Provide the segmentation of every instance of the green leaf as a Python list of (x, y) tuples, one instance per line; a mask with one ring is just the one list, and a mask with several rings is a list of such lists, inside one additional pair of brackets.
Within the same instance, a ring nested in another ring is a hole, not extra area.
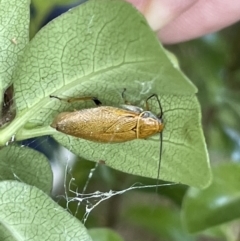
[(94, 241), (123, 241), (123, 240), (118, 234), (111, 230), (106, 228), (93, 228), (95, 229), (90, 229), (89, 232), (90, 235), (93, 240)]
[(30, 0), (11, 0), (13, 1), (5, 0), (0, 0), (0, 24), (1, 22), (0, 31), (0, 84), (0, 101), (2, 99), (3, 93), (10, 84), (11, 84), (12, 74), (18, 59), (22, 54), (25, 46), (28, 42), (29, 38), (29, 10)]
[(190, 188), (186, 195), (184, 199), (182, 213), (183, 220), (187, 227), (190, 232), (196, 232), (230, 221), (235, 219), (240, 218), (240, 191), (239, 187), (240, 179), (240, 165), (235, 163), (226, 163), (215, 167), (213, 170), (214, 178), (212, 183), (207, 189), (203, 190), (199, 190), (194, 188)]
[(154, 233), (159, 239), (163, 240), (191, 241), (196, 240), (194, 236), (189, 235), (182, 226), (180, 218), (180, 211), (176, 209), (165, 207), (161, 207), (159, 206), (157, 207), (138, 205), (135, 206), (126, 211), (124, 215), (127, 221), (135, 224)]
[[(132, 103), (144, 107), (146, 98), (155, 93), (159, 96), (164, 113), (163, 147), (161, 173), (161, 179), (201, 187), (209, 185), (211, 177), (209, 162), (201, 126), (201, 119), (200, 108), (196, 96), (196, 88), (179, 69), (176, 62), (171, 55), (171, 61), (156, 37), (141, 14), (129, 4), (123, 1), (111, 0), (92, 0), (64, 14), (50, 23), (37, 34), (27, 47), (18, 69), (14, 74), (17, 116), (11, 124), (0, 133), (0, 144), (6, 142), (14, 132), (18, 140), (41, 135), (56, 134), (55, 130), (49, 127), (55, 116), (60, 112), (68, 110), (80, 109), (94, 106), (90, 101), (73, 105), (49, 98), (49, 95), (64, 97), (97, 96), (106, 106), (118, 106), (124, 103), (122, 96), (123, 89), (127, 88), (126, 99)], [(65, 146), (75, 153), (86, 159), (94, 161), (103, 160), (111, 167), (129, 173), (153, 178), (157, 178), (160, 148), (159, 135), (143, 140), (136, 140), (119, 144), (106, 144), (96, 143), (58, 133), (54, 137)], [(150, 105), (152, 113), (160, 113), (158, 104), (154, 102)]]
[(50, 194), (52, 187), (53, 178), (51, 168), (49, 162), (45, 156), (39, 152), (32, 149), (26, 147), (12, 146), (8, 146), (0, 150), (0, 180), (17, 180), (26, 183), (30, 185), (35, 186), (47, 193)]
[(2, 181), (0, 184), (0, 232), (0, 240), (15, 240), (23, 241), (21, 240), (48, 241), (90, 241), (92, 240), (87, 233), (85, 228), (76, 218), (71, 215), (52, 200), (43, 192), (35, 187), (31, 186), (15, 181)]

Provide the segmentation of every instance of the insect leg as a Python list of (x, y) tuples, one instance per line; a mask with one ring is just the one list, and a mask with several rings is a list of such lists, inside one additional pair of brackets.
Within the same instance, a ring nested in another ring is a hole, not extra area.
[(146, 110), (150, 111), (149, 105), (148, 102), (151, 98), (155, 97), (158, 103), (160, 109), (160, 113), (158, 117), (160, 119), (162, 119), (163, 113), (163, 112), (162, 108), (161, 103), (158, 96), (155, 94), (153, 94), (147, 98), (146, 101)]
[(126, 90), (126, 88), (124, 88), (122, 93), (122, 97), (125, 101), (125, 95), (124, 97)]
[(83, 97), (79, 97), (66, 99), (57, 97), (57, 96), (50, 95), (50, 98), (55, 98), (61, 101), (65, 101), (69, 103), (71, 103), (77, 101), (82, 101), (91, 100), (98, 106), (102, 105), (101, 101), (96, 97), (89, 97), (91, 96)]
[(127, 105), (131, 105), (131, 103), (130, 102), (126, 100), (125, 95), (125, 93), (127, 89), (125, 88), (124, 88), (122, 93), (122, 97), (124, 101), (125, 104)]

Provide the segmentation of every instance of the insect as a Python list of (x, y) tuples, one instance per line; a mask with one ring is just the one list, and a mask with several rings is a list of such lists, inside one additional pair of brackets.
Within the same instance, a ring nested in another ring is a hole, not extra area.
[[(63, 99), (56, 96), (50, 96), (51, 98), (55, 98), (62, 101), (66, 101), (70, 103), (77, 101), (84, 101), (91, 100), (95, 103), (97, 107), (90, 108), (69, 112), (62, 112), (56, 116), (51, 125), (54, 128), (58, 131), (72, 136), (96, 142), (105, 143), (117, 143), (129, 141), (137, 139), (145, 139), (155, 134), (160, 133), (160, 153), (159, 168), (160, 164), (162, 149), (162, 132), (164, 128), (163, 119), (162, 120), (163, 113), (160, 101), (157, 95), (153, 94), (145, 100), (146, 108), (145, 112), (141, 107), (127, 104), (123, 105), (119, 108), (110, 106), (102, 106), (101, 102), (98, 98), (89, 96), (76, 98)], [(149, 109), (149, 100), (154, 97), (155, 97), (158, 103), (160, 109), (160, 113), (158, 116), (153, 114)], [(127, 89), (123, 89), (122, 96), (124, 100), (124, 93)]]

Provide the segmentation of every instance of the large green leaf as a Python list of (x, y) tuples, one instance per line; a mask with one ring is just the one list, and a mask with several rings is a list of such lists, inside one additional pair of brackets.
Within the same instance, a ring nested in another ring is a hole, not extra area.
[(51, 168), (47, 159), (44, 155), (32, 149), (26, 147), (12, 146), (8, 146), (0, 150), (0, 180), (17, 180), (26, 183), (30, 185), (35, 186), (47, 193), (50, 194), (52, 187), (52, 178), (53, 180)]
[(195, 232), (203, 230), (235, 219), (240, 218), (240, 188), (240, 165), (235, 163), (226, 163), (218, 166), (213, 169), (213, 174), (214, 178), (212, 183), (207, 189), (203, 190), (199, 190), (195, 188), (190, 188), (187, 194), (184, 199), (182, 213), (183, 220), (186, 224), (187, 227), (190, 232)]
[[(201, 126), (201, 119), (200, 108), (195, 95), (197, 89), (181, 72), (172, 57), (164, 51), (157, 38), (148, 25), (145, 19), (130, 5), (123, 1), (111, 0), (92, 0), (68, 12), (50, 23), (37, 34), (27, 47), (18, 69), (14, 74), (17, 114), (16, 119), (4, 130), (0, 134), (0, 144), (6, 142), (14, 132), (18, 140), (45, 134), (56, 134), (55, 130), (49, 127), (54, 117), (61, 111), (94, 106), (91, 102), (69, 105), (48, 97), (52, 94), (60, 97), (97, 96), (104, 105), (118, 106), (124, 102), (121, 95), (123, 89), (127, 87), (126, 100), (143, 107), (146, 97), (155, 92), (160, 98), (164, 113), (165, 128), (163, 132), (163, 149), (161, 173), (161, 179), (200, 187), (204, 187), (209, 184), (211, 177), (207, 152)], [(95, 143), (58, 133), (55, 138), (72, 151), (86, 159), (94, 161), (103, 160), (111, 167), (130, 173), (153, 178), (157, 177), (160, 150), (159, 135), (145, 140), (139, 140), (118, 144), (107, 144)], [(154, 101), (151, 106), (152, 113), (159, 113), (159, 107)]]
[(25, 46), (28, 42), (29, 29), (29, 10), (30, 0), (0, 0), (0, 62), (0, 104), (2, 100), (2, 94), (6, 88), (10, 85), (11, 81), (12, 75), (13, 70), (17, 62), (18, 58), (22, 53)]
[(19, 241), (25, 240), (40, 241), (57, 241), (92, 241), (85, 228), (76, 218), (72, 216), (47, 196), (46, 194), (35, 187), (31, 186), (15, 181), (1, 181), (0, 186), (0, 240)]

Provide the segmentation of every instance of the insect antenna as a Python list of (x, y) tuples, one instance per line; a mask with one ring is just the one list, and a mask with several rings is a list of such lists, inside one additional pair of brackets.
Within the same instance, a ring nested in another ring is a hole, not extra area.
[[(159, 109), (160, 107), (160, 112), (157, 116), (161, 123), (163, 123), (163, 110), (161, 104), (161, 103), (158, 96), (156, 94), (152, 94), (151, 96), (146, 99), (146, 106), (149, 111), (149, 107), (148, 102), (151, 98), (155, 97), (158, 103)], [(160, 149), (159, 156), (158, 170), (157, 179), (157, 185), (156, 192), (158, 191), (158, 187), (159, 183), (161, 163), (162, 153), (162, 149), (163, 135), (163, 131), (162, 131), (158, 134), (160, 134), (160, 146), (159, 151)]]

